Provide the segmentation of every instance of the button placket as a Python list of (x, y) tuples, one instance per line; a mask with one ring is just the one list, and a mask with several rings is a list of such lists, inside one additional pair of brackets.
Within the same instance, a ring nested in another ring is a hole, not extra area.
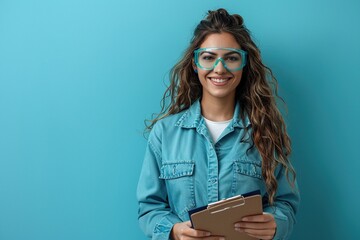
[[(209, 203), (214, 202), (219, 200), (219, 195), (218, 174), (218, 160), (216, 152), (213, 145), (211, 137), (205, 125), (204, 126), (204, 121), (202, 120), (197, 130), (199, 134), (203, 135), (206, 140), (206, 144), (208, 145), (208, 184), (207, 182), (208, 201)], [(215, 181), (213, 180), (216, 179)]]
[(209, 147), (208, 162), (209, 166), (208, 177), (208, 201), (209, 203), (214, 202), (219, 200), (219, 196), (218, 194), (219, 190), (218, 179), (218, 162), (217, 155), (210, 141), (208, 141)]

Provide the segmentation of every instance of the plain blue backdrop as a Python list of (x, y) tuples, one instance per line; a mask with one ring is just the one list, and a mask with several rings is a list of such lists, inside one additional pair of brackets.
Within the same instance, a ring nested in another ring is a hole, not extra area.
[(360, 239), (359, 203), (360, 193), (359, 171), (360, 167), (360, 100), (359, 96), (360, 80), (359, 68), (360, 64), (360, 2), (355, 0), (300, 1), (276, 0), (271, 1), (251, 0), (199, 0), (195, 1), (143, 0), (126, 1), (104, 0), (34, 0), (30, 1), (0, 0), (0, 240), (145, 239), (137, 224), (137, 205), (135, 192), (146, 143), (142, 135), (144, 120), (160, 109), (160, 101), (170, 69), (177, 61), (188, 44), (194, 28), (210, 9), (225, 7), (232, 13), (241, 14), (262, 52), (264, 61), (274, 72), (280, 84), (280, 95), (287, 101), (288, 113), (286, 119), (293, 144), (292, 160), (297, 170), (302, 202), (292, 239)]

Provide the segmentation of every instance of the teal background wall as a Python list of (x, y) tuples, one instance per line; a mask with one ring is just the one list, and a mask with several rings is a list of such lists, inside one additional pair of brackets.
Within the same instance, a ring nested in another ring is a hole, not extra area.
[(0, 240), (127, 239), (145, 239), (137, 224), (137, 206), (135, 191), (146, 142), (142, 136), (143, 120), (159, 110), (159, 103), (169, 71), (189, 42), (194, 27), (210, 8), (226, 7), (231, 13), (241, 14), (261, 49), (265, 63), (272, 68), (280, 83), (280, 93), (288, 104), (289, 113), (286, 118), (293, 143), (293, 161), (297, 170), (302, 199), (298, 220), (292, 239), (360, 239), (359, 205), (360, 191), (359, 169), (360, 129), (359, 67), (360, 63), (360, 2), (355, 0), (292, 1), (280, 0), (269, 1), (253, 0), (236, 1), (200, 0), (194, 1), (144, 0), (126, 1), (104, 0), (34, 0), (30, 1), (0, 0)]

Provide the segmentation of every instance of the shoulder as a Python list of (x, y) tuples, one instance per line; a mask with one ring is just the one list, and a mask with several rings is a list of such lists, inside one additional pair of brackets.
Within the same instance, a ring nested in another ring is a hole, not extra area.
[(157, 121), (154, 125), (150, 132), (149, 139), (150, 140), (154, 140), (154, 138), (161, 138), (164, 134), (168, 134), (180, 129), (179, 124), (179, 123), (186, 115), (188, 111), (188, 109), (186, 109), (178, 113), (167, 116)]
[(199, 100), (197, 100), (187, 108), (183, 110), (178, 113), (169, 115), (157, 121), (154, 125), (150, 133), (150, 138), (156, 138), (160, 141), (162, 138), (171, 137), (187, 128), (192, 128), (197, 127), (201, 119), (201, 109)]
[(158, 125), (162, 127), (173, 127), (178, 125), (179, 121), (180, 121), (186, 116), (189, 109), (186, 109), (178, 113), (170, 115), (158, 121), (157, 124)]

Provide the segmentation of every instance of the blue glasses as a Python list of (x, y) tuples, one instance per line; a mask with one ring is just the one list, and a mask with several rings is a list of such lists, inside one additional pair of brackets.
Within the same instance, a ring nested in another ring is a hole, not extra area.
[(247, 52), (240, 49), (230, 48), (220, 48), (213, 47), (209, 48), (200, 48), (194, 51), (194, 60), (196, 65), (200, 68), (204, 70), (213, 70), (220, 61), (221, 61), (223, 65), (228, 71), (232, 72), (241, 70), (246, 64), (246, 60)]

